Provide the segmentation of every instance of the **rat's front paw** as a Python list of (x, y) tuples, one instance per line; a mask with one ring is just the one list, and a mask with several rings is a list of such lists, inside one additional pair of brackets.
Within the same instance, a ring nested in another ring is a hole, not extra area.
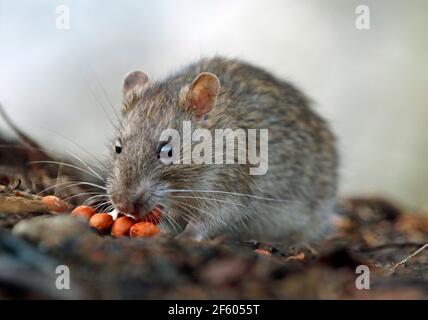
[(205, 237), (204, 233), (202, 231), (201, 233), (201, 228), (199, 228), (193, 225), (188, 224), (184, 230), (184, 231), (177, 235), (176, 238), (177, 239), (188, 239), (196, 241), (200, 241), (204, 239)]

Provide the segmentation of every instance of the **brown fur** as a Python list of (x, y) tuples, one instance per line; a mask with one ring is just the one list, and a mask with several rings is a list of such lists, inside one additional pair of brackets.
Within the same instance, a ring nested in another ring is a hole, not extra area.
[[(143, 213), (161, 202), (169, 211), (161, 226), (168, 232), (179, 233), (187, 226), (186, 232), (197, 238), (208, 238), (224, 233), (232, 234), (242, 239), (297, 241), (314, 239), (322, 233), (331, 215), (336, 192), (338, 159), (335, 147), (335, 138), (325, 121), (309, 107), (308, 99), (290, 84), (279, 79), (261, 69), (240, 61), (221, 58), (200, 60), (161, 82), (153, 83), (129, 96), (124, 101), (122, 130), (119, 134), (123, 145), (122, 154), (112, 154), (112, 176), (107, 186), (114, 204), (120, 201), (139, 201)], [(176, 128), (180, 133), (183, 120), (191, 120), (193, 128), (206, 128), (212, 131), (216, 128), (269, 129), (269, 169), (266, 175), (249, 176), (248, 165), (182, 165), (163, 165), (157, 158), (160, 132), (167, 128)], [(191, 83), (202, 71), (217, 75), (221, 85), (215, 106), (204, 121), (186, 109), (186, 91)], [(213, 190), (251, 195), (271, 200), (233, 194), (196, 192), (188, 193), (165, 193), (165, 189)], [(138, 186), (145, 181), (146, 196), (144, 200), (136, 199)], [(171, 196), (188, 196), (193, 198), (172, 198)], [(174, 228), (173, 218), (179, 225)], [(278, 202), (271, 199), (283, 199)]]

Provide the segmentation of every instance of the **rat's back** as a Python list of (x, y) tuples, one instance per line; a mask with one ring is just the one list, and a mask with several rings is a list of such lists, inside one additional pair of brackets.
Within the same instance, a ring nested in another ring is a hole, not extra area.
[(268, 129), (268, 168), (266, 174), (237, 177), (236, 184), (243, 184), (256, 198), (249, 197), (245, 203), (248, 218), (240, 231), (240, 237), (245, 239), (274, 240), (306, 241), (317, 237), (325, 231), (333, 212), (337, 186), (337, 174), (338, 160), (334, 136), (325, 120), (310, 107), (307, 97), (291, 84), (279, 79), (262, 69), (240, 61), (221, 58), (204, 59), (189, 67), (183, 73), (187, 82), (201, 72), (211, 72), (220, 78), (221, 87), (216, 106), (209, 116), (212, 128)]
[[(161, 222), (162, 230), (196, 239), (207, 239), (223, 234), (227, 234), (246, 240), (293, 242), (313, 240), (323, 233), (332, 215), (337, 185), (337, 157), (334, 137), (325, 120), (309, 107), (308, 99), (295, 87), (262, 69), (238, 60), (218, 58), (200, 60), (161, 82), (150, 83), (146, 74), (140, 71), (129, 73), (124, 82), (124, 122), (120, 144), (126, 146), (120, 155), (113, 155), (114, 178), (109, 182), (108, 189), (116, 206), (135, 213), (135, 207), (140, 218), (147, 211), (160, 204), (169, 218)], [(214, 141), (213, 163), (160, 165), (160, 151), (165, 150), (173, 155), (177, 148), (166, 142), (160, 144), (158, 136), (166, 129), (181, 130), (189, 120), (193, 129), (207, 129)], [(241, 145), (230, 138), (229, 134), (238, 135), (238, 129), (245, 134), (244, 154), (240, 149)], [(217, 164), (218, 154), (229, 160), (227, 148), (233, 146), (232, 163)], [(216, 134), (219, 129), (225, 129), (226, 138), (222, 137), (224, 144), (218, 151)], [(171, 226), (168, 220), (180, 221)]]

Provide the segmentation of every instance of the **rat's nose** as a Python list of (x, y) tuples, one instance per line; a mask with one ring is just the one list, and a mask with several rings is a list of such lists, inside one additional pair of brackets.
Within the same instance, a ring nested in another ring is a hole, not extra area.
[(123, 213), (134, 214), (139, 210), (139, 206), (138, 203), (128, 202), (130, 203), (120, 202), (118, 203), (116, 203), (116, 207), (119, 211)]
[(132, 215), (137, 216), (139, 215), (144, 203), (143, 198), (145, 194), (142, 189), (141, 192), (137, 193), (136, 195), (127, 193), (115, 193), (111, 194), (111, 200), (115, 207), (118, 211), (123, 213)]

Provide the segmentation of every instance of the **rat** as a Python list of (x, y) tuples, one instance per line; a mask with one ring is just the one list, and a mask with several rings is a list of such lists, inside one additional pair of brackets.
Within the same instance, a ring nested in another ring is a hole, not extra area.
[[(151, 82), (144, 71), (132, 71), (125, 76), (122, 89), (123, 97), (121, 124), (112, 148), (107, 181), (107, 192), (116, 210), (137, 219), (143, 218), (156, 209), (162, 213), (159, 225), (161, 232), (197, 240), (205, 240), (225, 235), (244, 241), (262, 241), (291, 243), (304, 242), (308, 243), (319, 238), (329, 230), (334, 212), (338, 175), (338, 157), (335, 137), (328, 124), (310, 105), (309, 99), (293, 85), (258, 67), (237, 59), (214, 57), (200, 59), (162, 81)], [(183, 150), (175, 150), (169, 141), (160, 141), (160, 136), (165, 129), (175, 129), (180, 133), (186, 121), (191, 123), (193, 129), (205, 129), (212, 133), (217, 129), (268, 129), (268, 170), (263, 174), (249, 174), (249, 163), (239, 163), (165, 164), (161, 161), (161, 155), (182, 154)]]

